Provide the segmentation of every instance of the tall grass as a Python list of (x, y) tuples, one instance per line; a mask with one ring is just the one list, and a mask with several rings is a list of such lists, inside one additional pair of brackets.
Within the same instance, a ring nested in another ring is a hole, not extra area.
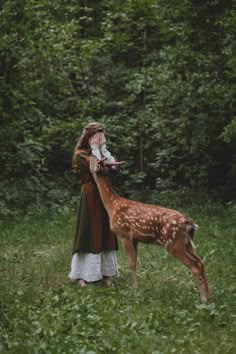
[(108, 288), (99, 283), (83, 288), (69, 283), (67, 277), (69, 271), (71, 255), (70, 251), (75, 214), (72, 210), (65, 215), (46, 215), (35, 212), (24, 216), (13, 222), (2, 225), (0, 241), (0, 353), (53, 353), (74, 353), (87, 354), (98, 353), (140, 354), (189, 353), (231, 354), (236, 353), (235, 341), (236, 335), (235, 327), (236, 314), (235, 307), (236, 295), (235, 268), (236, 207), (213, 203), (204, 204), (190, 205), (184, 212), (195, 219), (199, 225), (199, 231), (196, 240), (198, 254), (205, 260), (206, 270), (214, 299), (213, 303), (205, 305), (200, 304), (196, 283), (188, 269), (170, 256), (161, 248), (140, 244), (139, 251), (138, 279), (139, 285), (138, 290), (132, 289), (128, 264), (121, 246), (119, 250), (120, 275), (114, 281), (114, 287)]

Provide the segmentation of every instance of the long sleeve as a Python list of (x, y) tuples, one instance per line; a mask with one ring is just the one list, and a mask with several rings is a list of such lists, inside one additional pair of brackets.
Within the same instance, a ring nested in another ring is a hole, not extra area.
[(114, 158), (108, 150), (107, 151), (106, 144), (103, 144), (101, 147), (101, 152), (104, 157), (106, 157), (106, 162), (108, 163), (112, 163), (116, 160)]
[(91, 144), (91, 149), (93, 157), (94, 156), (99, 160), (101, 160), (102, 157), (100, 152), (99, 145), (95, 144)]

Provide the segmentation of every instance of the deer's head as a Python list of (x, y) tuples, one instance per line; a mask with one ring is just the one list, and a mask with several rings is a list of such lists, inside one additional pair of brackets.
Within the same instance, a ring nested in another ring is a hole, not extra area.
[(94, 156), (93, 155), (90, 159), (90, 170), (92, 174), (107, 175), (108, 171), (108, 169), (105, 163), (105, 158), (99, 160)]
[(116, 172), (119, 170), (119, 166), (125, 162), (120, 162), (106, 163), (106, 158), (101, 158), (103, 159), (99, 160), (94, 156), (93, 155), (90, 159), (90, 170), (92, 174), (97, 173), (95, 174), (102, 175), (108, 175), (110, 171), (111, 172)]

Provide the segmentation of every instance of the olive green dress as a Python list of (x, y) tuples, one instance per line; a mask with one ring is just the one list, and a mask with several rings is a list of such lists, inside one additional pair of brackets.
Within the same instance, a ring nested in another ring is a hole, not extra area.
[(82, 180), (82, 186), (77, 218), (75, 233), (73, 243), (72, 253), (82, 252), (93, 253), (99, 253), (103, 251), (118, 250), (117, 239), (113, 232), (110, 230), (109, 217), (103, 205), (100, 195), (89, 168), (90, 154), (85, 150), (79, 150), (77, 156), (79, 174)]

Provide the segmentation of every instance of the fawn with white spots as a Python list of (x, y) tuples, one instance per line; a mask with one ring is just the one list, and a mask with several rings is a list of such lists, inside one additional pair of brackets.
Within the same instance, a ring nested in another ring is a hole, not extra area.
[(109, 216), (111, 229), (120, 239), (127, 255), (131, 271), (133, 286), (137, 288), (136, 270), (137, 260), (138, 242), (160, 245), (190, 269), (196, 278), (200, 293), (201, 301), (204, 303), (211, 300), (211, 294), (204, 268), (204, 264), (195, 251), (192, 239), (197, 226), (193, 220), (174, 210), (168, 209), (164, 207), (137, 202), (120, 197), (112, 188), (106, 173), (108, 168), (103, 159), (99, 161), (93, 155), (90, 159), (90, 169), (99, 191), (101, 198)]

